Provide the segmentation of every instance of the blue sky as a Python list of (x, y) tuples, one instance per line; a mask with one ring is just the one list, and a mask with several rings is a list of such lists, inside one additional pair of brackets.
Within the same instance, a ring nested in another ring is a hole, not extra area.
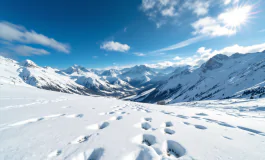
[(239, 52), (243, 53), (260, 51), (265, 49), (265, 15), (264, 11), (265, 5), (264, 1), (224, 0), (189, 0), (185, 1), (179, 0), (133, 0), (129, 1), (121, 0), (104, 0), (100, 1), (96, 0), (77, 0), (73, 1), (53, 0), (40, 1), (32, 0), (10, 0), (6, 1), (0, 1), (0, 54), (5, 56), (14, 58), (18, 60), (30, 59), (42, 66), (50, 66), (60, 68), (64, 68), (76, 64), (91, 68), (99, 68), (128, 66), (138, 64), (153, 64), (153, 66), (159, 66), (189, 64), (200, 63), (212, 56), (220, 53), (229, 55), (235, 52)]

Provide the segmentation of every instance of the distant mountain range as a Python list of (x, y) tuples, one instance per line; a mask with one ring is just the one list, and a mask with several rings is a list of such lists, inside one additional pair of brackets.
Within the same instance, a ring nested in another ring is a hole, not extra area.
[(20, 63), (11, 59), (0, 57), (0, 83), (9, 83), (17, 85), (23, 85), (28, 84), (32, 86), (48, 90), (75, 94), (88, 95), (94, 95), (111, 96), (128, 100), (151, 103), (162, 101), (166, 103), (171, 103), (187, 101), (194, 101), (210, 99), (245, 98), (254, 98), (265, 97), (265, 51), (259, 53), (243, 54), (236, 53), (231, 56), (221, 55), (217, 55), (213, 57), (199, 67), (195, 68), (190, 66), (186, 66), (159, 68), (151, 68), (145, 65), (138, 65), (130, 68), (101, 70), (90, 69), (76, 65), (70, 67), (66, 69), (60, 70), (49, 67), (41, 67), (29, 60)]

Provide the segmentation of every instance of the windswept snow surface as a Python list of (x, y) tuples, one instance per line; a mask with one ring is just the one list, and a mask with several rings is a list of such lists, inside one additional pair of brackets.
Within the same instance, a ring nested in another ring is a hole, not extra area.
[(157, 160), (174, 159), (189, 160), (193, 159), (206, 160), (226, 159), (247, 160), (265, 160), (265, 99), (253, 100), (239, 100), (207, 101), (176, 104), (168, 106), (162, 106), (149, 104), (145, 104), (123, 101), (112, 98), (85, 96), (61, 93), (20, 85), (15, 85), (1, 82), (0, 91), (0, 160), (19, 160), (23, 159), (32, 160), (46, 159), (95, 160)]

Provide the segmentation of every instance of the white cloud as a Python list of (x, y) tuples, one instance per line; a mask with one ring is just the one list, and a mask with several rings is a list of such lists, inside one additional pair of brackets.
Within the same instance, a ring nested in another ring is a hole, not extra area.
[(170, 17), (175, 16), (178, 14), (175, 12), (175, 8), (172, 6), (168, 8), (161, 11), (161, 14), (164, 16), (169, 16)]
[(97, 56), (92, 56), (92, 58), (97, 59), (99, 57)]
[(176, 5), (177, 5), (179, 1), (177, 0), (142, 0), (141, 9), (149, 19), (149, 20), (154, 21), (157, 27), (158, 28), (167, 23), (169, 20), (178, 15), (178, 11)]
[(185, 47), (196, 42), (198, 42), (198, 41), (203, 39), (203, 36), (196, 36), (198, 37), (194, 37), (184, 41), (178, 43), (174, 45), (172, 45), (168, 47), (157, 50), (152, 52), (153, 53), (162, 52), (171, 50), (175, 50), (176, 49)]
[(218, 54), (223, 54), (229, 56), (230, 56), (235, 53), (242, 53), (240, 54), (252, 53), (261, 52), (265, 50), (265, 43), (260, 43), (262, 44), (258, 44), (247, 46), (241, 46), (237, 44), (230, 46), (224, 48), (219, 50), (207, 49), (205, 47), (201, 47), (195, 52), (197, 53), (193, 55), (188, 57), (175, 57), (173, 60), (177, 59), (178, 61), (177, 62), (173, 62), (167, 61), (154, 64), (149, 64), (149, 66), (154, 68), (157, 67), (161, 68), (171, 66), (182, 66), (186, 65), (195, 66), (199, 66), (208, 60), (212, 57)]
[(211, 17), (204, 17), (206, 18), (202, 18), (197, 21), (193, 23), (192, 22), (192, 27), (196, 30), (192, 33), (195, 35), (203, 35), (215, 37), (216, 36), (221, 36), (237, 34), (235, 33), (237, 32), (235, 28), (229, 28), (215, 19)]
[(248, 46), (240, 46), (237, 44), (236, 44), (232, 46), (226, 47), (220, 50), (216, 50), (211, 53), (215, 55), (218, 54), (223, 54), (228, 55), (228, 56), (233, 54), (236, 53), (243, 53), (241, 54), (252, 53), (261, 52), (265, 50), (265, 43), (261, 43), (263, 44), (259, 44)]
[(198, 16), (203, 16), (207, 14), (208, 14), (210, 5), (210, 1), (206, 0), (202, 1), (194, 0), (196, 1), (192, 0), (189, 0), (191, 1), (187, 1), (185, 2), (183, 7), (186, 8), (187, 8), (192, 11), (192, 12)]
[(219, 50), (206, 49), (205, 47), (202, 47), (198, 49), (196, 54), (190, 57), (184, 58), (180, 61), (174, 64), (177, 65), (192, 65), (192, 66), (196, 65), (200, 65), (205, 62), (212, 57), (218, 54), (223, 54), (229, 56), (230, 56), (235, 53), (242, 53), (240, 54), (252, 53), (261, 52), (265, 50), (265, 43), (260, 43), (262, 44), (257, 44), (249, 46), (240, 46), (237, 44), (230, 46), (224, 48)]
[(133, 55), (140, 56), (147, 56), (143, 53), (139, 52), (136, 52), (132, 54), (135, 54)]
[(122, 44), (118, 42), (110, 41), (106, 42), (105, 42), (99, 47), (102, 49), (109, 51), (125, 52), (129, 50), (130, 48), (131, 47), (126, 44)]
[(177, 61), (183, 59), (181, 57), (177, 56), (172, 60), (176, 60)]
[(265, 32), (265, 29), (261, 29), (263, 30), (259, 30), (259, 32)]
[(224, 4), (227, 5), (231, 3), (235, 4), (239, 2), (239, 0), (224, 0)]
[(15, 54), (16, 54), (24, 56), (37, 55), (46, 55), (50, 54), (49, 52), (43, 49), (34, 48), (29, 46), (23, 45), (12, 46), (14, 45), (10, 46), (9, 45), (9, 49), (15, 52)]
[(192, 27), (193, 27), (195, 31), (194, 30), (193, 34), (198, 35), (203, 35), (215, 37), (220, 36), (230, 36), (236, 34), (238, 30), (239, 26), (243, 25), (247, 20), (248, 19), (250, 14), (251, 14), (252, 6), (250, 5), (245, 5), (240, 7), (232, 8), (221, 13), (216, 17), (215, 18), (211, 17), (205, 17), (200, 19), (193, 23), (192, 22)]
[(50, 38), (44, 35), (37, 33), (34, 31), (33, 30), (31, 31), (26, 30), (24, 27), (19, 26), (6, 22), (0, 22), (0, 38), (4, 40), (12, 42), (14, 41), (27, 44), (38, 44), (44, 46), (49, 47), (61, 52), (68, 53), (70, 52), (69, 46), (66, 44), (59, 42), (52, 38)]
[(140, 6), (144, 9), (142, 10), (147, 10), (151, 9), (155, 6), (156, 2), (155, 0), (142, 0), (142, 5)]

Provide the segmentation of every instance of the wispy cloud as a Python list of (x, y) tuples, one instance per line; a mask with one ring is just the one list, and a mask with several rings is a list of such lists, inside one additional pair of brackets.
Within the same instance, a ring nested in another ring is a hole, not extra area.
[(130, 46), (126, 44), (122, 44), (118, 42), (110, 41), (106, 42), (105, 42), (99, 47), (102, 49), (109, 51), (125, 52), (129, 50), (130, 50)]
[(35, 48), (29, 46), (23, 45), (18, 45), (16, 46), (11, 47), (13, 48), (9, 48), (12, 50), (17, 54), (24, 56), (37, 55), (46, 55), (50, 54), (49, 52), (43, 49)]
[(42, 34), (40, 34), (32, 30), (30, 31), (21, 26), (15, 25), (11, 23), (5, 22), (0, 22), (0, 38), (7, 41), (12, 42), (17, 42), (27, 44), (38, 44), (43, 46), (52, 48), (60, 52), (69, 53), (70, 53), (69, 45), (59, 42), (52, 38), (50, 38)]
[(160, 49), (150, 52), (152, 53), (163, 52), (177, 49), (185, 47), (189, 45), (197, 42), (203, 39), (205, 37), (203, 36), (197, 36), (186, 40), (170, 46)]
[(141, 56), (146, 56), (146, 54), (139, 52), (134, 52), (133, 54), (137, 56), (143, 57)]

